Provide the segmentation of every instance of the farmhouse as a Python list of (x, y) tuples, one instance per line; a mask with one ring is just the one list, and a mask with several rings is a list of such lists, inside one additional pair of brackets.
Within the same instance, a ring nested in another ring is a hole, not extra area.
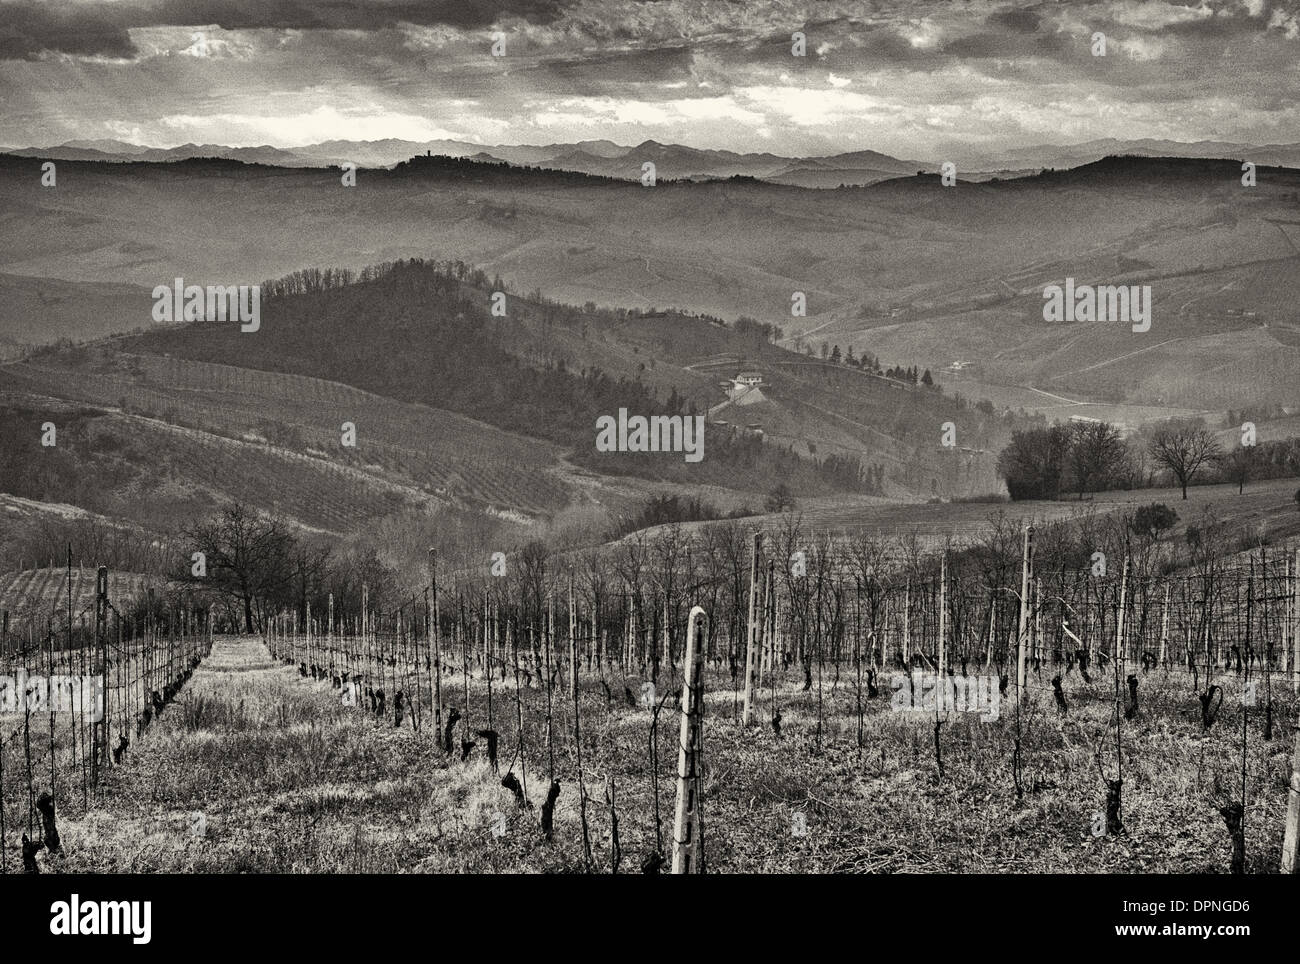
[(720, 384), (723, 389), (729, 402), (746, 405), (753, 404), (766, 400), (761, 388), (763, 381), (762, 373), (755, 371), (742, 371), (733, 378)]

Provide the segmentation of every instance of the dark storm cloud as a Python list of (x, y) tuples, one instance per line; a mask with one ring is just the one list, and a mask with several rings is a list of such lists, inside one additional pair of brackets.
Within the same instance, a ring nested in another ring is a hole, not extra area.
[(545, 58), (530, 66), (515, 69), (514, 74), (521, 76), (535, 75), (546, 86), (559, 84), (576, 93), (602, 93), (611, 88), (643, 84), (649, 79), (659, 82), (686, 80), (693, 76), (693, 61), (701, 45), (611, 51), (584, 55), (580, 58), (565, 57)]
[(1037, 32), (1041, 21), (1039, 16), (1033, 9), (1009, 9), (994, 13), (988, 18), (987, 22), (990, 27), (1004, 28), (1017, 33), (1028, 34)]
[(984, 32), (956, 39), (944, 45), (943, 53), (961, 59), (984, 59), (995, 58), (1010, 59), (1028, 57), (1046, 57), (1064, 60), (1077, 50), (1079, 44), (1070, 38), (1059, 34), (1032, 35)]
[(131, 26), (187, 26), (214, 23), (227, 30), (260, 28), (331, 29), (371, 30), (390, 27), (403, 22), (426, 26), (484, 27), (506, 17), (518, 16), (538, 22), (551, 22), (561, 15), (565, 6), (558, 0), (161, 0), (154, 4), (140, 4), (142, 21)]
[(310, 0), (170, 0), (102, 5), (66, 4), (54, 11), (49, 0), (0, 2), (0, 59), (30, 58), (48, 52), (86, 56), (131, 57), (137, 52), (127, 32), (130, 28), (215, 25), (227, 30), (264, 28), (318, 30), (338, 29), (376, 31), (406, 23), (422, 26), (440, 25), (467, 29), (486, 27), (505, 18), (520, 17), (534, 23), (550, 23), (562, 16), (566, 4), (560, 0)]
[(851, 38), (854, 50), (852, 55), (862, 58), (871, 63), (882, 63), (890, 65), (903, 65), (933, 62), (938, 59), (938, 53), (934, 50), (916, 46), (894, 28), (889, 26), (874, 26), (868, 28), (862, 33)]
[(114, 57), (129, 57), (135, 53), (135, 49), (123, 24), (92, 11), (82, 9), (54, 8), (48, 3), (7, 3), (0, 4), (0, 59), (22, 59), (49, 50), (84, 56), (98, 55)]

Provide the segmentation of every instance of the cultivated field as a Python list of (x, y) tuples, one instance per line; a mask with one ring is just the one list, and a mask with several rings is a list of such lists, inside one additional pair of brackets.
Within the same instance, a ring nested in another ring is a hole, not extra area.
[[(1105, 753), (1112, 778), (1114, 683), (1106, 676), (1085, 685), (1075, 672), (1065, 686), (1070, 712), (1058, 714), (1044, 673), (1036, 675), (1020, 714), (1008, 697), (996, 721), (945, 713), (936, 757), (934, 713), (890, 711), (891, 686), (864, 700), (860, 731), (854, 674), (825, 675), (811, 692), (790, 679), (763, 691), (759, 722), (746, 730), (738, 721), (739, 695), (724, 672), (707, 673), (702, 788), (706, 869), (718, 872), (1227, 872), (1233, 845), (1217, 807), (1240, 788), (1241, 688), (1230, 673), (1219, 677), (1227, 693), (1219, 720), (1205, 732), (1189, 674), (1161, 669), (1141, 674), (1141, 710), (1123, 725), (1124, 834), (1094, 832), (1107, 800), (1095, 757)], [(517, 708), (511, 676), (495, 684), (490, 712), (486, 682), (477, 671), (470, 685), (470, 729), (497, 726), (504, 732), (495, 772), (479, 746), (464, 760), (439, 748), (427, 703), (419, 731), (341, 703), (339, 691), (273, 659), (259, 638), (221, 638), (182, 696), (132, 752), (129, 763), (111, 771), (96, 805), (61, 825), (67, 855), (58, 865), (66, 871), (263, 872), (580, 871), (588, 864), (583, 844), (571, 707), (556, 696), (552, 724), (555, 776), (561, 787), (550, 840), (537, 826), (550, 772), (544, 692), (524, 686)], [(649, 757), (654, 709), (626, 703), (624, 685), (640, 696), (643, 679), (605, 670), (616, 698), (607, 701), (595, 669), (580, 684), (581, 733), (591, 870), (636, 872), (671, 846), (678, 715), (670, 697), (659, 711), (657, 754)], [(1279, 859), (1291, 743), (1280, 724), (1271, 743), (1262, 740), (1263, 710), (1247, 718), (1245, 870), (1273, 872)], [(531, 809), (520, 809), (500, 778), (510, 771), (526, 783)], [(1296, 704), (1288, 688), (1275, 681), (1278, 720), (1294, 718)], [(521, 764), (515, 748), (516, 711), (522, 713), (526, 760)], [(1017, 726), (1021, 735), (1019, 791), (1015, 757)], [(452, 671), (442, 682), (460, 689), (464, 679)], [(779, 738), (769, 722), (775, 710), (781, 714)], [(666, 672), (663, 689), (678, 685)]]

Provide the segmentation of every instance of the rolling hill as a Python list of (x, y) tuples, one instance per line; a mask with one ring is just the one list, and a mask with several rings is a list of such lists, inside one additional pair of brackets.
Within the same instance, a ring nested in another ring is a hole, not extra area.
[[(411, 256), (465, 260), (503, 278), (516, 291), (538, 292), (556, 301), (656, 311), (673, 305), (723, 319), (746, 315), (783, 327), (789, 346), (829, 344), (939, 371), (962, 359), (974, 369), (963, 393), (973, 398), (1012, 396), (1033, 412), (1037, 389), (1085, 403), (1125, 404), (1136, 419), (1226, 407), (1245, 391), (1253, 402), (1295, 403), (1297, 264), (1300, 248), (1300, 172), (1260, 167), (1257, 187), (1243, 189), (1237, 164), (1177, 158), (1116, 158), (1046, 175), (942, 187), (934, 175), (893, 178), (865, 187), (823, 191), (744, 180), (700, 183), (662, 181), (654, 188), (588, 176), (425, 158), (394, 171), (361, 171), (357, 188), (342, 188), (335, 172), (246, 165), (227, 160), (105, 165), (65, 161), (57, 189), (34, 191), (38, 161), (11, 157), (0, 160), (5, 232), (0, 258), (6, 292), (59, 322), (46, 329), (25, 321), (6, 337), (29, 342), (68, 332), (82, 316), (82, 337), (151, 324), (147, 298), (131, 311), (132, 294), (181, 277), (201, 283), (253, 283), (310, 265), (351, 267)], [(1042, 287), (1065, 280), (1151, 285), (1155, 309), (1153, 328), (1142, 335), (1100, 323), (1050, 326), (1041, 321)], [(1265, 354), (1271, 364), (1244, 386), (1231, 376), (1233, 356)], [(57, 282), (107, 284), (101, 310), (93, 310), (94, 290), (63, 291)], [(807, 317), (791, 317), (789, 305), (796, 290), (807, 295)], [(33, 297), (76, 305), (75, 312), (33, 302)]]

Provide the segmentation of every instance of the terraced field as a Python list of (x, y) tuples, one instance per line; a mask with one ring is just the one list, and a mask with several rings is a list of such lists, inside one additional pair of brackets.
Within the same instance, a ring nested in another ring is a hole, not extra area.
[[(18, 363), (0, 368), (0, 382), (8, 388), (117, 408), (248, 443), (274, 443), (278, 451), (264, 453), (262, 458), (310, 466), (310, 476), (339, 470), (358, 488), (369, 480), (376, 489), (449, 504), (512, 509), (534, 515), (552, 511), (568, 502), (570, 488), (562, 480), (560, 451), (553, 445), (513, 435), (451, 412), (401, 403), (335, 382), (167, 357), (111, 354), (99, 357), (95, 366), (71, 370), (51, 363)], [(358, 431), (355, 450), (340, 445), (342, 423), (352, 422)], [(350, 506), (322, 506), (323, 514), (307, 524), (318, 525), (336, 511), (353, 511)], [(204, 449), (223, 448), (219, 439), (207, 439)], [(201, 459), (205, 471), (212, 468), (213, 452)], [(349, 504), (362, 496), (341, 497)]]
[[(24, 633), (33, 620), (39, 622), (57, 612), (60, 619), (65, 618), (68, 605), (68, 569), (53, 566), (0, 573), (0, 610), (8, 612), (10, 632)], [(109, 595), (116, 605), (145, 593), (149, 587), (160, 587), (164, 581), (156, 575), (109, 570)], [(88, 611), (93, 614), (96, 585), (96, 570), (89, 562), (75, 565), (71, 571), (72, 609), (75, 619)]]

